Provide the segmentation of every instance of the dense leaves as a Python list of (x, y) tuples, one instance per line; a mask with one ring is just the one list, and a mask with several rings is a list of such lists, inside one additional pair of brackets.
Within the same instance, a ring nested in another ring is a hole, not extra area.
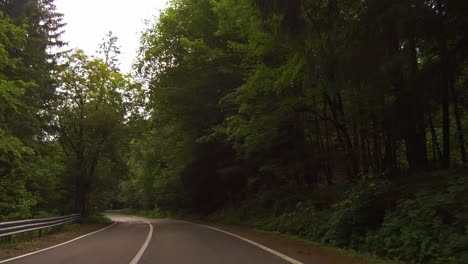
[(63, 53), (60, 48), (65, 44), (60, 37), (63, 31), (62, 14), (58, 13), (52, 0), (26, 0), (22, 1), (1, 1), (0, 6), (0, 221), (71, 213), (73, 211), (85, 215), (92, 211), (101, 210), (114, 202), (120, 179), (127, 169), (122, 154), (127, 138), (124, 131), (128, 129), (125, 123), (142, 114), (139, 105), (133, 103), (133, 99), (141, 101), (140, 86), (132, 82), (129, 76), (122, 75), (117, 68), (117, 37), (111, 35), (102, 47), (103, 59), (91, 58), (80, 51)]
[[(144, 154), (148, 159), (161, 165), (161, 171), (154, 175), (154, 181), (180, 182), (185, 191), (212, 193), (198, 202), (205, 203), (216, 199), (220, 205), (228, 198), (215, 193), (217, 188), (225, 188), (221, 171), (238, 166), (240, 175), (232, 175), (241, 185), (249, 180), (255, 188), (302, 187), (316, 188), (320, 186), (357, 180), (366, 176), (396, 177), (402, 174), (457, 166), (465, 162), (466, 107), (466, 55), (461, 47), (466, 40), (464, 32), (466, 21), (460, 10), (466, 10), (465, 2), (423, 1), (331, 1), (324, 3), (314, 1), (299, 1), (285, 5), (278, 2), (221, 0), (217, 1), (174, 1), (143, 34), (138, 67), (142, 79), (146, 80), (150, 96), (148, 106), (151, 113), (148, 138), (157, 150)], [(153, 171), (154, 165), (141, 166), (142, 171)], [(208, 166), (202, 159), (209, 159), (212, 166)], [(446, 75), (446, 67), (450, 67), (450, 77)], [(426, 30), (431, 25), (435, 30)], [(218, 153), (211, 158), (209, 153)]]
[[(447, 185), (436, 190), (421, 190), (421, 184), (390, 185), (388, 181), (376, 180), (367, 180), (354, 185), (330, 208), (321, 208), (315, 203), (326, 198), (322, 192), (319, 196), (301, 193), (301, 202), (291, 199), (297, 192), (277, 192), (275, 196), (283, 209), (279, 211), (261, 196), (246, 202), (240, 207), (228, 207), (209, 216), (210, 221), (221, 221), (237, 225), (241, 224), (256, 228), (297, 236), (330, 245), (345, 247), (364, 252), (369, 252), (410, 263), (466, 263), (466, 248), (468, 240), (468, 234), (465, 227), (467, 219), (465, 193), (468, 187), (466, 183), (466, 169), (445, 173), (422, 174), (417, 176), (434, 180), (438, 183), (442, 182), (439, 177), (449, 179)], [(398, 200), (393, 202), (396, 193), (400, 193)], [(391, 209), (385, 207), (385, 203), (392, 203)]]
[(24, 25), (15, 25), (10, 17), (9, 17), (0, 9), (0, 166), (0, 180), (1, 198), (0, 202), (1, 214), (0, 219), (5, 219), (26, 217), (30, 216), (30, 209), (36, 202), (32, 194), (27, 191), (26, 186), (26, 177), (15, 173), (21, 166), (25, 155), (30, 155), (34, 153), (33, 149), (25, 145), (15, 133), (16, 120), (10, 118), (13, 115), (25, 116), (21, 114), (26, 112), (28, 108), (23, 101), (26, 87), (34, 86), (33, 83), (27, 82), (16, 78), (11, 72), (23, 66), (20, 59), (16, 57), (12, 49), (19, 47), (24, 46), (26, 42), (26, 31)]

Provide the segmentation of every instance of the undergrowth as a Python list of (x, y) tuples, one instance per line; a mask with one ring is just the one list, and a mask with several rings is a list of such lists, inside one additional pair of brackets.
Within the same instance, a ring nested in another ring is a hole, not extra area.
[[(468, 263), (468, 199), (466, 194), (468, 190), (467, 169), (441, 173), (424, 174), (418, 176), (433, 179), (431, 186), (421, 186), (414, 182), (397, 179), (391, 181), (384, 179), (370, 179), (354, 184), (328, 207), (317, 206), (320, 202), (305, 196), (303, 200), (293, 199), (293, 203), (284, 203), (289, 200), (287, 192), (264, 193), (237, 207), (227, 207), (209, 216), (208, 220), (230, 224), (243, 225), (263, 230), (278, 232), (333, 246), (374, 254), (410, 263)], [(275, 200), (282, 204), (278, 207)]]

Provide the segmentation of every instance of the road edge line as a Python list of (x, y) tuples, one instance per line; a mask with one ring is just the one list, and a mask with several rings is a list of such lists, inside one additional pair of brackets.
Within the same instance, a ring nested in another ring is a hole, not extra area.
[(142, 246), (138, 252), (135, 256), (130, 263), (131, 264), (137, 264), (144, 253), (149, 244), (152, 237), (153, 230), (153, 226), (150, 222), (146, 221), (143, 222), (147, 223), (150, 227), (150, 230), (145, 241)]
[(201, 224), (191, 223), (193, 222), (180, 221), (183, 222), (200, 226), (220, 232), (234, 237), (248, 243), (268, 252), (279, 257), (288, 262), (294, 264), (304, 264), (304, 263), (290, 257), (286, 255), (268, 247), (248, 239), (238, 235), (229, 232), (221, 229)]
[(115, 225), (118, 222), (114, 222), (114, 223), (108, 226), (92, 232), (73, 239), (67, 241), (53, 246), (42, 249), (32, 252), (18, 256), (4, 260), (0, 260), (0, 264), (8, 262), (25, 257), (32, 255), (49, 250), (55, 248), (65, 245), (78, 240), (97, 233), (105, 230)]

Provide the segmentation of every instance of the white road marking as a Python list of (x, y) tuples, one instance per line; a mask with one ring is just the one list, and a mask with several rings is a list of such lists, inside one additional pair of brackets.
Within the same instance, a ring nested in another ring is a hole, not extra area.
[(150, 228), (150, 230), (146, 239), (144, 243), (137, 254), (130, 263), (131, 264), (137, 264), (144, 253), (146, 249), (149, 244), (152, 237), (153, 229), (153, 228), (152, 224), (146, 221), (143, 221), (148, 224)]
[(179, 221), (182, 222), (192, 224), (200, 226), (221, 232), (223, 233), (237, 238), (262, 249), (285, 260), (286, 261), (293, 264), (305, 264), (288, 256), (258, 243), (248, 239), (232, 233), (220, 229), (205, 225), (197, 224), (189, 222), (183, 221)]
[(0, 263), (4, 263), (15, 260), (21, 258), (39, 253), (45, 251), (62, 246), (75, 241), (86, 237), (97, 233), (105, 230), (115, 225), (118, 222), (115, 222), (109, 226), (103, 228), (85, 235), (78, 237), (68, 241), (62, 243), (57, 245), (52, 246), (47, 248), (32, 252), (5, 260), (1, 260)]

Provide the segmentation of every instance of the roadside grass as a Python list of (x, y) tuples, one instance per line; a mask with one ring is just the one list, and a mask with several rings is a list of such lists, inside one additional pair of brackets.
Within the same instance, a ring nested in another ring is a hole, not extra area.
[(368, 253), (363, 253), (359, 252), (349, 249), (345, 249), (329, 245), (327, 245), (314, 241), (302, 238), (298, 236), (279, 232), (277, 231), (269, 231), (257, 228), (253, 228), (253, 230), (259, 233), (269, 234), (273, 234), (288, 239), (301, 242), (312, 246), (336, 253), (340, 255), (349, 256), (362, 259), (366, 261), (370, 264), (400, 264), (404, 263), (397, 260), (386, 259), (376, 255)]

